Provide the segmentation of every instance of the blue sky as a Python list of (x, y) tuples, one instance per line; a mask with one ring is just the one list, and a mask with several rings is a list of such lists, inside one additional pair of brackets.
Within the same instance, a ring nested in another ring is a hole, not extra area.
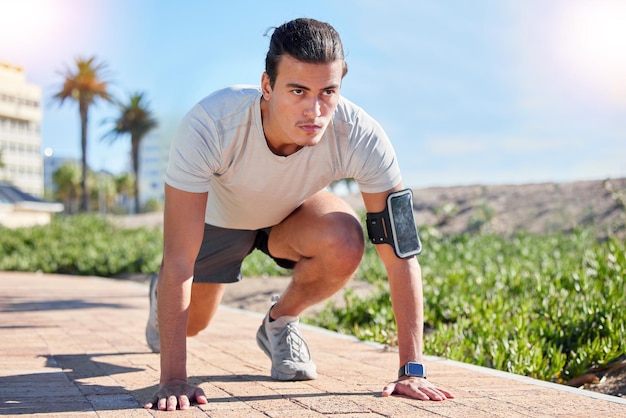
[[(144, 91), (161, 125), (153, 134), (166, 141), (171, 138), (180, 118), (193, 104), (216, 89), (233, 84), (259, 84), (269, 39), (263, 36), (266, 29), (297, 17), (311, 17), (329, 22), (342, 34), (349, 70), (341, 94), (360, 105), (383, 125), (395, 146), (407, 187), (422, 187), (473, 184), (514, 184), (550, 181), (568, 181), (626, 176), (626, 3), (619, 0), (447, 0), (320, 0), (316, 2), (279, 1), (37, 0), (0, 0), (0, 61), (24, 66), (28, 80), (43, 87), (44, 118), (42, 126), (43, 146), (51, 148), (56, 156), (79, 157), (79, 124), (77, 107), (69, 102), (60, 107), (49, 100), (62, 83), (60, 72), (78, 56), (94, 56), (108, 65), (112, 91), (123, 98), (136, 91)], [(112, 145), (99, 140), (107, 129), (100, 121), (115, 115), (115, 108), (100, 103), (91, 113), (88, 159), (93, 168), (118, 172), (127, 168), (128, 145), (125, 140)]]

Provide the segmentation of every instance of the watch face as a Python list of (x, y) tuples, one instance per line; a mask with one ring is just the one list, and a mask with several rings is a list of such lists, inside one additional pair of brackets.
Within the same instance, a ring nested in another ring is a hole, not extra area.
[(410, 376), (416, 376), (423, 377), (426, 375), (424, 367), (423, 364), (410, 362), (406, 364), (406, 374)]

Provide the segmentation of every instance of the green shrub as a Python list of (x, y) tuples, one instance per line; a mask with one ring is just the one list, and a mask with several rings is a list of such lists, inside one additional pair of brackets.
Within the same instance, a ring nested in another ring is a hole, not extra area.
[[(94, 275), (110, 277), (125, 273), (150, 273), (158, 271), (162, 254), (162, 231), (157, 228), (118, 228), (104, 218), (94, 215), (76, 215), (55, 218), (50, 225), (13, 229), (0, 228), (0, 271), (40, 271), (47, 273), (86, 275)], [(243, 262), (242, 271), (244, 275), (290, 275), (290, 271), (278, 267), (271, 258), (259, 251), (255, 251)]]
[(157, 271), (161, 260), (162, 244), (162, 233), (157, 229), (138, 228), (134, 229), (123, 229), (117, 228), (103, 218), (93, 215), (77, 215), (65, 217), (56, 217), (50, 225), (15, 229), (0, 229), (0, 270), (17, 271), (40, 271), (47, 273), (86, 275), (95, 275), (109, 277), (124, 273), (149, 273)]
[[(425, 322), (432, 331), (425, 338), (426, 353), (539, 378), (560, 382), (581, 374), (590, 367), (603, 365), (626, 352), (626, 297), (625, 293), (626, 244), (613, 236), (598, 242), (588, 230), (542, 235), (519, 233), (508, 238), (489, 234), (464, 234), (443, 237), (434, 227), (421, 230), (424, 252), (419, 256), (424, 280)], [(162, 248), (162, 234), (158, 228), (120, 229), (94, 214), (55, 218), (50, 225), (12, 230), (0, 228), (0, 270), (36, 271), (111, 277), (124, 273), (150, 273), (158, 270)], [(378, 291), (364, 299), (347, 291), (345, 308), (328, 307), (318, 316), (306, 321), (368, 340), (395, 345), (397, 338), (385, 272), (373, 245), (367, 244), (364, 257), (355, 278), (378, 284)], [(243, 275), (286, 275), (292, 272), (277, 267), (271, 258), (256, 250), (243, 262)]]
[(253, 276), (286, 276), (291, 275), (292, 271), (280, 267), (268, 256), (261, 251), (255, 250), (249, 256), (244, 259), (242, 266), (242, 275), (250, 277)]
[[(425, 337), (426, 351), (431, 354), (533, 377), (560, 382), (581, 374), (590, 367), (604, 365), (626, 351), (626, 298), (625, 294), (626, 248), (624, 243), (613, 237), (599, 243), (586, 231), (540, 236), (523, 233), (508, 238), (487, 234), (466, 234), (444, 237), (429, 229), (422, 232), (425, 249), (420, 258), (424, 283), (425, 323), (435, 331)], [(382, 290), (363, 301), (348, 293), (346, 297), (346, 308), (329, 307), (311, 322), (366, 339), (394, 345), (396, 336), (389, 297), (381, 267), (377, 264), (371, 272), (359, 271), (360, 275), (370, 280), (377, 275)], [(375, 265), (375, 261), (365, 260), (364, 265)]]

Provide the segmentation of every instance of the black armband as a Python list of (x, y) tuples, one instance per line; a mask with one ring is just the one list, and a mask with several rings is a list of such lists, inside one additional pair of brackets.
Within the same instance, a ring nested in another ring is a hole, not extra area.
[(387, 202), (385, 210), (375, 213), (367, 213), (366, 220), (366, 225), (369, 239), (374, 244), (380, 244), (385, 243), (392, 246), (397, 257), (402, 258), (408, 258), (421, 253), (422, 247), (417, 231), (413, 212), (412, 191), (409, 189), (399, 191), (390, 193), (387, 198)]

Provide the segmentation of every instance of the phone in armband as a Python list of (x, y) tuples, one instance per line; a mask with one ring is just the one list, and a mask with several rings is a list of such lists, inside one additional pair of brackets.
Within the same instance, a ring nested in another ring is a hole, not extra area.
[(420, 254), (422, 250), (422, 246), (418, 234), (413, 211), (412, 192), (409, 188), (404, 190), (393, 192), (388, 195), (385, 210), (377, 213), (367, 213), (366, 220), (367, 231), (370, 241), (374, 244), (380, 244), (385, 243), (392, 246), (397, 257), (402, 258), (408, 258)]

